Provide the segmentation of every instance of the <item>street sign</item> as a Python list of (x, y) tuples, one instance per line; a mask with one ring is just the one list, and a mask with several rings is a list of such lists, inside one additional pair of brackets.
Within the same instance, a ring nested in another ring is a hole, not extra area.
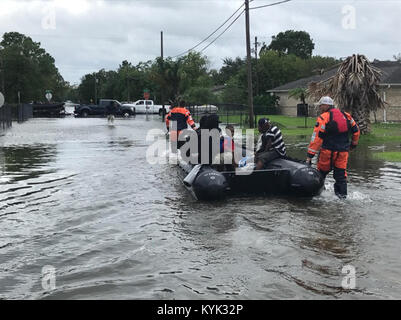
[(1, 108), (4, 104), (5, 100), (4, 96), (0, 91), (0, 106)]
[(49, 103), (52, 98), (52, 94), (49, 92), (47, 92), (45, 96), (48, 101), (49, 101)]

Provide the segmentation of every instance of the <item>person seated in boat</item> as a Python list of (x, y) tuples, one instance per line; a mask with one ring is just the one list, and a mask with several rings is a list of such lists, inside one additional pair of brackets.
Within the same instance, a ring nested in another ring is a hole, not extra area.
[[(234, 133), (234, 127), (231, 125), (227, 125), (225, 129), (226, 134), (224, 137), (219, 126), (220, 122), (218, 114), (210, 114), (202, 117), (200, 121), (200, 130), (198, 130), (198, 163), (213, 165), (216, 169), (221, 171), (226, 170), (233, 170), (236, 165), (234, 158), (234, 143), (233, 139)], [(202, 143), (208, 143), (208, 152), (209, 157), (202, 157)], [(202, 135), (201, 130), (207, 130), (208, 137), (208, 141), (202, 141)]]
[(235, 131), (233, 125), (229, 124), (225, 127), (225, 130), (226, 136), (223, 136), (222, 139), (221, 152), (233, 152), (234, 150), (234, 135)]
[(225, 131), (226, 135), (225, 136), (221, 136), (220, 143), (220, 166), (222, 166), (222, 170), (234, 170), (234, 168), (238, 165), (235, 161), (235, 157), (234, 152), (235, 148), (234, 139), (233, 139), (235, 131), (234, 132), (234, 127), (230, 124), (229, 124), (225, 127)]
[[(179, 141), (179, 136), (183, 130), (188, 128), (189, 125), (193, 130), (196, 130), (196, 126), (194, 120), (193, 120), (189, 110), (185, 107), (186, 103), (184, 100), (180, 100), (177, 107), (172, 105), (170, 111), (167, 115), (165, 120), (166, 124), (167, 130), (170, 134), (170, 142), (174, 145), (179, 149), (187, 142), (185, 141)], [(172, 128), (169, 128), (171, 124)], [(176, 151), (174, 147), (173, 150)]]
[[(218, 114), (208, 114), (201, 117), (199, 124), (199, 130), (197, 130), (198, 140), (198, 164), (208, 164), (210, 165), (216, 162), (215, 158), (220, 155), (220, 146), (222, 137), (221, 133), (221, 129), (219, 127), (220, 122)], [(208, 157), (202, 156), (202, 150), (206, 149), (207, 147), (208, 153)], [(207, 136), (208, 140), (202, 140)]]
[(255, 157), (256, 170), (260, 170), (266, 167), (268, 163), (275, 159), (286, 156), (286, 148), (282, 136), (280, 129), (276, 126), (273, 126), (268, 118), (261, 118), (258, 122), (258, 129), (261, 134), (256, 152)]

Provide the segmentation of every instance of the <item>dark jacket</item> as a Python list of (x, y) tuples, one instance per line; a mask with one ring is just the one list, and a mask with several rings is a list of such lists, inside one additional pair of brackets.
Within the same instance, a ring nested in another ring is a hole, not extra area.
[(111, 103), (106, 106), (106, 115), (116, 115), (117, 113), (117, 108), (116, 104), (112, 103)]

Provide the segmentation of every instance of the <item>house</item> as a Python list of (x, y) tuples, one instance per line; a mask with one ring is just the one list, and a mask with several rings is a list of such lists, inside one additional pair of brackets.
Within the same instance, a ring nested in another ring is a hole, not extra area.
[[(386, 101), (388, 105), (384, 110), (377, 110), (376, 114), (372, 113), (371, 118), (372, 120), (376, 119), (378, 121), (401, 121), (401, 61), (382, 61), (374, 60), (372, 65), (376, 67), (382, 71), (382, 77), (379, 85), (380, 89), (380, 93), (384, 101)], [(297, 106), (301, 102), (294, 98), (289, 98), (289, 91), (296, 88), (307, 88), (310, 82), (317, 82), (328, 79), (337, 72), (338, 67), (334, 67), (322, 73), (294, 81), (288, 83), (268, 91), (271, 94), (277, 95), (280, 99), (278, 103), (279, 105), (279, 113), (284, 115), (295, 116), (300, 115)], [(312, 101), (306, 98), (306, 102), (309, 106), (309, 115), (314, 116), (316, 115), (315, 101)]]

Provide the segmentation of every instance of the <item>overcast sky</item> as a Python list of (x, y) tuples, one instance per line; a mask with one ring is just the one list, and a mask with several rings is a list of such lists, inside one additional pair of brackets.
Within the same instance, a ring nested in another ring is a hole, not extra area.
[[(102, 68), (115, 70), (124, 59), (136, 64), (141, 61), (151, 60), (160, 55), (160, 31), (164, 31), (165, 56), (174, 56), (196, 45), (213, 31), (233, 13), (244, 2), (234, 0), (49, 0), (0, 0), (0, 33), (15, 31), (26, 34), (39, 42), (56, 59), (56, 64), (65, 80), (76, 84), (84, 74), (96, 71)], [(251, 31), (252, 43), (256, 35), (260, 42), (270, 43), (271, 37), (279, 32), (291, 29), (308, 31), (315, 44), (314, 55), (332, 56), (338, 58), (357, 53), (365, 54), (369, 59), (393, 60), (393, 55), (401, 53), (401, 1), (371, 0), (338, 1), (310, 0), (294, 0), (283, 4), (251, 11)], [(245, 19), (243, 14), (230, 29), (203, 53), (208, 56), (211, 68), (221, 68), (223, 58), (228, 57), (245, 56)], [(274, 3), (280, 0), (253, 0), (250, 7)], [(201, 49), (210, 42), (206, 42), (197, 49)]]

